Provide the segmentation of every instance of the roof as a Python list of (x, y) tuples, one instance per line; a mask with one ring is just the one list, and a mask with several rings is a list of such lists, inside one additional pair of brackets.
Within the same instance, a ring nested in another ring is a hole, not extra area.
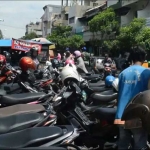
[(2, 39), (0, 41), (0, 47), (11, 47), (12, 43), (12, 40)]
[(43, 8), (44, 11), (45, 9), (45, 8), (49, 6), (59, 8), (61, 8), (61, 5), (57, 5), (49, 4), (47, 6), (46, 4)]
[[(52, 45), (54, 43), (41, 42), (39, 42), (31, 40), (27, 40), (17, 39), (24, 42), (27, 42), (35, 44), (39, 44), (48, 45)], [(16, 38), (15, 40), (17, 40)]]

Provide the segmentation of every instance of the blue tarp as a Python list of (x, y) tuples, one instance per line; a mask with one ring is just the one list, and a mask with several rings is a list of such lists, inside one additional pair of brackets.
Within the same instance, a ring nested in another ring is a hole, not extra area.
[(9, 40), (1, 39), (0, 42), (0, 47), (11, 47), (12, 41), (13, 40)]

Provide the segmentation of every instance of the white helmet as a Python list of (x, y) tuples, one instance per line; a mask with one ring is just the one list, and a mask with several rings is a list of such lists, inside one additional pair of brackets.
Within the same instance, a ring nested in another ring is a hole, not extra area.
[(50, 61), (46, 61), (46, 66), (52, 66), (52, 63)]
[(67, 64), (62, 70), (60, 74), (61, 76), (62, 81), (64, 84), (65, 85), (69, 84), (68, 83), (68, 81), (72, 80), (71, 81), (79, 82), (80, 81), (80, 77), (76, 69), (76, 66), (72, 64)]
[(116, 91), (118, 91), (119, 81), (119, 80), (120, 79), (116, 78), (115, 79), (112, 83), (113, 88), (114, 87)]

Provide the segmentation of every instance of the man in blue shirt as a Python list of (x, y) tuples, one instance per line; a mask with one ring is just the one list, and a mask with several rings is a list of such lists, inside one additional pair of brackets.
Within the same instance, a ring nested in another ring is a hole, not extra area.
[(144, 129), (140, 127), (131, 129), (124, 129), (124, 127), (125, 121), (123, 121), (121, 120), (124, 110), (127, 105), (132, 99), (135, 95), (148, 89), (148, 82), (150, 78), (150, 70), (143, 67), (142, 66), (143, 63), (146, 57), (146, 54), (144, 50), (140, 47), (134, 47), (131, 51), (130, 55), (132, 62), (133, 60), (133, 65), (129, 67), (123, 71), (121, 73), (119, 76), (119, 91), (118, 104), (116, 116), (114, 123), (120, 125), (119, 127), (120, 133), (119, 141), (118, 145), (118, 149), (127, 149), (130, 143), (131, 143), (131, 138), (133, 134), (134, 142), (134, 149), (141, 149), (146, 147), (147, 143), (147, 134), (145, 130), (144, 132)]

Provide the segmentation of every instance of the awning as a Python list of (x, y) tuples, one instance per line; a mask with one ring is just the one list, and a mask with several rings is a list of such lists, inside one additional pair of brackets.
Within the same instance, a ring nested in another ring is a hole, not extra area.
[(0, 47), (11, 47), (12, 40), (8, 40), (2, 39), (0, 41)]
[(55, 44), (51, 42), (45, 38), (34, 38), (36, 39), (31, 39), (31, 41), (34, 41), (40, 43), (49, 44), (50, 45), (51, 44)]

